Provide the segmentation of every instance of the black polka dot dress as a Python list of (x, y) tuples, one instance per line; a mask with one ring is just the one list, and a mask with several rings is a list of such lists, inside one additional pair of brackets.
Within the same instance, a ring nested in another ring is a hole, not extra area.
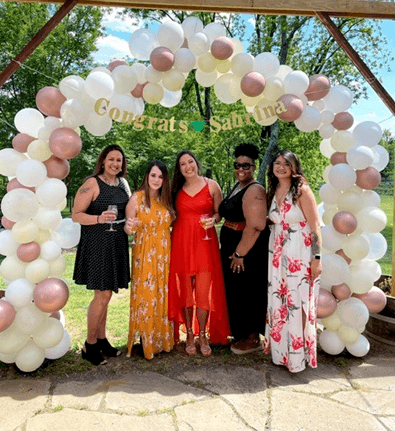
[[(123, 229), (125, 223), (113, 223), (114, 232), (107, 231), (111, 225), (106, 223), (86, 226), (81, 226), (81, 237), (77, 252), (73, 278), (78, 285), (86, 285), (87, 289), (104, 291), (109, 290), (116, 292), (121, 288), (127, 288), (130, 280), (130, 273), (128, 243), (128, 238)], [(91, 203), (86, 212), (91, 215), (99, 215), (108, 208), (108, 205), (117, 205), (118, 209), (117, 221), (125, 219), (125, 209), (129, 198), (122, 180), (118, 186), (111, 186), (103, 182), (100, 178), (96, 177), (100, 192), (96, 200)]]

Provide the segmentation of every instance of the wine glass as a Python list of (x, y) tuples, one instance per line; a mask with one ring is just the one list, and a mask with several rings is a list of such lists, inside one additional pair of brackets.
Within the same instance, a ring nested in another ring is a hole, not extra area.
[[(117, 217), (118, 211), (117, 205), (109, 205), (107, 209), (108, 211), (112, 211)], [(114, 232), (117, 230), (113, 229), (112, 223), (114, 222), (110, 221), (110, 229), (105, 230), (108, 231)]]
[(200, 217), (200, 222), (201, 226), (205, 229), (205, 238), (204, 236), (203, 240), (209, 240), (212, 239), (208, 236), (207, 231), (207, 223), (209, 222), (210, 218), (209, 214), (202, 214)]

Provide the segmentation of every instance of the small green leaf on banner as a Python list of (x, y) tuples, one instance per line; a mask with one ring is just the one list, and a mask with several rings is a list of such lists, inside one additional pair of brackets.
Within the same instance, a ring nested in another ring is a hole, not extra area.
[(193, 128), (197, 131), (199, 131), (203, 130), (203, 127), (205, 123), (204, 121), (195, 121), (190, 123)]

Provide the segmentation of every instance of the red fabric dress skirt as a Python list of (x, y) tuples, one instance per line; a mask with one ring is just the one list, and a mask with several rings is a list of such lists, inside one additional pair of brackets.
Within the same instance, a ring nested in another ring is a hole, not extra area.
[[(185, 324), (184, 307), (190, 307), (199, 308), (210, 311), (208, 325), (211, 343), (227, 344), (227, 338), (230, 334), (222, 269), (220, 256), (218, 239), (215, 228), (210, 228), (207, 232), (211, 240), (204, 240), (205, 232), (199, 222), (200, 216), (206, 214), (212, 216), (214, 202), (207, 183), (193, 198), (182, 189), (178, 194), (176, 202), (177, 217), (172, 232), (170, 269), (169, 288), (169, 319), (179, 324)], [(194, 327), (198, 328), (196, 320)]]

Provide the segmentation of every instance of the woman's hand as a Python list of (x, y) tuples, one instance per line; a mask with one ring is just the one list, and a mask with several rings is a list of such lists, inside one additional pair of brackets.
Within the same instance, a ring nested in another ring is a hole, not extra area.
[(109, 223), (116, 220), (117, 216), (113, 211), (105, 210), (107, 211), (103, 211), (101, 215), (98, 218), (98, 222), (101, 224), (105, 223)]
[(211, 227), (215, 227), (216, 222), (215, 217), (209, 217), (211, 218), (204, 219), (205, 224), (205, 228), (208, 229), (213, 228)]
[(311, 280), (314, 281), (319, 277), (322, 271), (322, 269), (321, 260), (313, 258), (313, 259), (310, 264), (311, 272)]
[(126, 233), (130, 235), (130, 234), (134, 233), (141, 224), (143, 222), (137, 218), (128, 218), (125, 223), (124, 229)]
[(244, 263), (244, 259), (242, 258), (237, 258), (234, 253), (228, 258), (232, 260), (230, 267), (233, 271), (233, 272), (237, 272), (240, 273), (240, 271), (244, 271), (245, 270)]

